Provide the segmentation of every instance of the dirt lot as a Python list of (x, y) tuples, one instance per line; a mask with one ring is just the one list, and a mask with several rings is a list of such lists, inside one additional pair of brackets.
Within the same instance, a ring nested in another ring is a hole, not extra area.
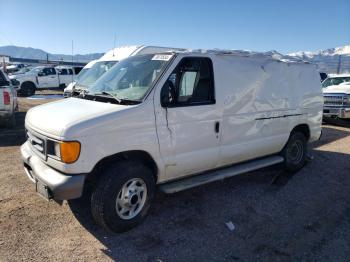
[[(89, 212), (88, 197), (59, 205), (54, 202), (47, 202), (35, 194), (33, 186), (24, 173), (20, 158), (19, 147), (25, 140), (23, 126), (25, 111), (30, 107), (50, 100), (32, 100), (21, 98), (17, 128), (13, 130), (0, 128), (0, 261), (45, 261), (49, 260), (70, 261), (88, 261), (105, 260), (130, 261), (350, 261), (350, 130), (348, 122), (344, 126), (324, 125), (322, 140), (311, 145), (311, 152), (314, 158), (302, 171), (292, 176), (283, 175), (271, 183), (278, 172), (277, 168), (271, 168), (172, 195), (158, 194), (150, 214), (143, 224), (131, 231), (118, 235), (109, 235), (94, 224)], [(236, 228), (231, 232), (224, 223), (232, 220)]]

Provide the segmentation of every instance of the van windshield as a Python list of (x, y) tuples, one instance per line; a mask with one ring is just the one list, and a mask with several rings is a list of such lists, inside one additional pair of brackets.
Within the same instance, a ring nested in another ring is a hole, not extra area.
[(96, 82), (89, 90), (89, 94), (100, 94), (104, 92), (107, 92), (121, 99), (138, 101), (142, 100), (157, 78), (163, 71), (173, 55), (169, 54), (150, 54), (148, 55), (142, 55), (130, 57), (120, 62), (100, 78)]
[(86, 89), (95, 83), (95, 81), (99, 78), (113, 66), (118, 62), (116, 61), (99, 61), (94, 64), (89, 70), (80, 77), (79, 78), (76, 84), (76, 88), (79, 89)]

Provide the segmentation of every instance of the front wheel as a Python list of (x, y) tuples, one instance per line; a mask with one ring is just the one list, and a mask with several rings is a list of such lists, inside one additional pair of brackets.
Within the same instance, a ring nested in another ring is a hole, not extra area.
[(30, 82), (27, 82), (23, 83), (21, 87), (20, 92), (23, 96), (27, 97), (31, 96), (35, 94), (35, 90), (36, 88), (34, 84)]
[(91, 208), (92, 214), (96, 222), (107, 230), (114, 232), (124, 232), (134, 227), (143, 221), (147, 214), (155, 189), (155, 184), (152, 172), (142, 164), (131, 161), (124, 161), (116, 164), (107, 168), (101, 178), (97, 187), (93, 193), (91, 199)]
[(303, 133), (299, 132), (292, 132), (287, 143), (281, 153), (281, 154), (284, 158), (284, 166), (286, 170), (292, 172), (296, 172), (298, 171), (305, 165), (307, 157), (307, 139)]

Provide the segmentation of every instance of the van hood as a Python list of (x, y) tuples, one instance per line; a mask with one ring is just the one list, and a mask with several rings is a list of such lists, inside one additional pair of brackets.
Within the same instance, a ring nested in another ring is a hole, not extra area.
[(44, 135), (58, 138), (62, 137), (65, 130), (72, 126), (91, 119), (110, 113), (124, 110), (130, 107), (130, 106), (119, 105), (76, 98), (69, 98), (38, 106), (33, 108), (28, 111), (25, 122), (26, 126)]
[(329, 86), (325, 88), (323, 88), (323, 93), (341, 93), (350, 94), (350, 85), (347, 85), (344, 84), (340, 85), (335, 85)]

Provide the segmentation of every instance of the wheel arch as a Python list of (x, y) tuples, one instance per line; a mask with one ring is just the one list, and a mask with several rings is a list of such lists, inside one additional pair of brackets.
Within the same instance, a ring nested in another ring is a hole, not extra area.
[(153, 175), (154, 181), (157, 182), (158, 178), (158, 167), (155, 161), (151, 155), (147, 152), (142, 150), (129, 150), (131, 151), (126, 151), (120, 152), (116, 154), (108, 156), (100, 160), (95, 166), (92, 171), (87, 177), (90, 180), (94, 181), (98, 181), (100, 177), (99, 173), (103, 170), (103, 168), (111, 164), (119, 161), (132, 160), (137, 161), (141, 163), (150, 169)]
[(33, 85), (36, 90), (37, 86), (38, 85), (34, 84), (36, 83), (30, 80), (25, 80), (27, 81), (22, 82), (20, 86), (21, 90), (22, 89), (24, 84), (29, 84)]
[(294, 133), (295, 132), (300, 132), (304, 134), (308, 141), (310, 138), (310, 128), (307, 124), (303, 123), (304, 124), (299, 124), (293, 128), (290, 134)]

